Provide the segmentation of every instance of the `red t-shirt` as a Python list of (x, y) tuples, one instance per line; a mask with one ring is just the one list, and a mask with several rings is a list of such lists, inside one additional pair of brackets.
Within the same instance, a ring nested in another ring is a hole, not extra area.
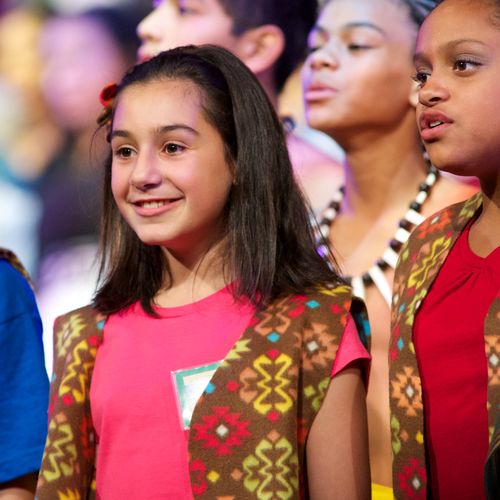
[[(203, 391), (208, 380), (202, 379), (197, 382), (198, 368), (222, 360), (251, 322), (255, 310), (249, 303), (237, 304), (227, 287), (202, 300), (185, 306), (169, 308), (155, 308), (160, 318), (149, 317), (138, 304), (109, 317), (104, 328), (103, 342), (98, 351), (91, 384), (91, 409), (98, 445), (96, 472), (97, 498), (107, 500), (138, 499), (167, 499), (186, 500), (192, 498), (188, 468), (188, 453), (186, 424), (179, 394), (186, 394), (197, 387)], [(358, 337), (353, 320), (350, 316), (332, 371), (332, 377), (354, 360), (370, 357)], [(182, 392), (174, 376), (183, 370), (183, 381), (192, 380), (196, 381)]]
[(471, 222), (457, 240), (416, 316), (413, 337), (422, 383), (425, 425), (425, 440), (430, 488), (434, 499), (467, 500), (477, 500), (485, 497), (483, 478), (489, 438), (488, 431), (487, 396), (488, 375), (485, 351), (484, 324), (487, 313), (500, 287), (500, 246), (484, 259), (478, 256), (469, 249), (468, 238)]

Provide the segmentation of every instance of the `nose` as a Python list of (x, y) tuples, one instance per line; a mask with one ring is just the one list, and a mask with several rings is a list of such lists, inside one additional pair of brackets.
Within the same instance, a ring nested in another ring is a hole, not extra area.
[(443, 79), (434, 73), (434, 74), (428, 76), (426, 81), (420, 89), (418, 95), (419, 99), (419, 103), (425, 106), (430, 107), (448, 99), (450, 95), (448, 87), (444, 83)]
[(339, 64), (339, 56), (337, 51), (331, 42), (317, 49), (309, 55), (307, 62), (309, 68), (316, 71), (322, 69), (334, 69), (338, 68)]
[(159, 164), (158, 165), (159, 160), (154, 153), (142, 152), (138, 152), (129, 180), (130, 185), (140, 191), (144, 192), (152, 189), (160, 185), (163, 181), (163, 176), (162, 176)]
[(158, 28), (155, 20), (156, 16), (156, 9), (149, 14), (138, 24), (137, 29), (137, 34), (140, 39), (143, 43), (145, 42), (154, 40), (158, 38), (157, 32)]

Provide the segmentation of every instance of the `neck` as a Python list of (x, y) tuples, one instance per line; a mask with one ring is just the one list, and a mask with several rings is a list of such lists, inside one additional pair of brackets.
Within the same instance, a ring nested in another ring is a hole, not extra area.
[(180, 253), (168, 249), (164, 249), (169, 267), (171, 278), (170, 286), (161, 290), (155, 298), (157, 304), (164, 307), (171, 307), (188, 304), (204, 298), (216, 292), (228, 284), (224, 275), (223, 262), (220, 256), (221, 242), (202, 252)]
[(406, 205), (416, 194), (419, 183), (424, 180), (427, 167), (425, 162), (415, 126), (413, 121), (411, 126), (404, 124), (391, 132), (358, 134), (355, 140), (343, 145), (347, 155), (344, 163), (345, 179), (345, 196), (343, 201), (342, 210), (359, 215), (366, 214), (369, 218), (374, 218), (390, 206)]
[(500, 227), (500, 173), (492, 178), (486, 179), (480, 179), (481, 189), (483, 201), (483, 206), (481, 214), (475, 224), (471, 227), (469, 241), (472, 250), (479, 255), (484, 257), (500, 246), (500, 232), (491, 229)]

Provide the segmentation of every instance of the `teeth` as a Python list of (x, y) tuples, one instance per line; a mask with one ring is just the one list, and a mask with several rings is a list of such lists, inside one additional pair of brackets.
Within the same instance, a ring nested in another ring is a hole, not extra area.
[(433, 128), (444, 123), (445, 122), (439, 121), (433, 121), (429, 123), (429, 127), (432, 128)]
[(166, 203), (165, 201), (152, 201), (150, 202), (143, 202), (142, 205), (145, 208), (158, 208), (163, 206), (167, 204)]

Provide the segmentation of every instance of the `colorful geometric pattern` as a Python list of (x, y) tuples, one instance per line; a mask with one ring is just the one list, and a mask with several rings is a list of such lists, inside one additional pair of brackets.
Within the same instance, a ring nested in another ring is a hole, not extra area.
[[(298, 295), (282, 298), (256, 314), (251, 323), (218, 368), (197, 404), (191, 421), (190, 440), (190, 472), (194, 497), (281, 499), (300, 498), (305, 490), (304, 470), (305, 444), (309, 429), (325, 395), (335, 355), (342, 336), (351, 302), (351, 289), (345, 285), (331, 290), (320, 290), (307, 296)], [(95, 499), (95, 443), (90, 406), (90, 386), (97, 350), (101, 342), (105, 319), (89, 306), (57, 318), (54, 332), (55, 370), (51, 386), (49, 413), (49, 430), (38, 483), (37, 498), (43, 500)]]
[(94, 432), (90, 410), (90, 385), (97, 349), (102, 340), (102, 330), (105, 319), (88, 306), (56, 319), (54, 334), (55, 368), (52, 380), (49, 403), (49, 429), (37, 489), (37, 500), (95, 499), (95, 447)]
[(232, 498), (289, 499), (302, 497), (306, 487), (304, 465), (307, 434), (326, 394), (334, 359), (342, 336), (351, 302), (351, 289), (342, 285), (332, 290), (322, 290), (308, 296), (297, 296), (284, 298), (262, 312), (256, 314), (256, 322), (241, 336), (237, 354), (230, 351), (223, 366), (216, 371), (206, 391), (195, 407), (191, 424), (189, 443), (191, 479), (195, 498)]
[[(393, 481), (395, 498), (403, 499), (425, 499), (427, 491), (424, 439), (424, 415), (420, 377), (412, 337), (412, 329), (416, 313), (450, 251), (463, 229), (482, 206), (482, 195), (478, 194), (468, 200), (445, 209), (428, 219), (415, 229), (406, 245), (401, 252), (395, 275), (392, 314), (392, 334), (389, 349), (391, 422), (393, 461)], [(485, 324), (485, 346), (489, 373), (488, 402), (490, 435), (493, 431), (500, 411), (500, 289), (497, 298), (491, 306)], [(500, 438), (495, 444), (492, 440), (490, 447), (490, 458), (495, 457), (500, 464)]]

